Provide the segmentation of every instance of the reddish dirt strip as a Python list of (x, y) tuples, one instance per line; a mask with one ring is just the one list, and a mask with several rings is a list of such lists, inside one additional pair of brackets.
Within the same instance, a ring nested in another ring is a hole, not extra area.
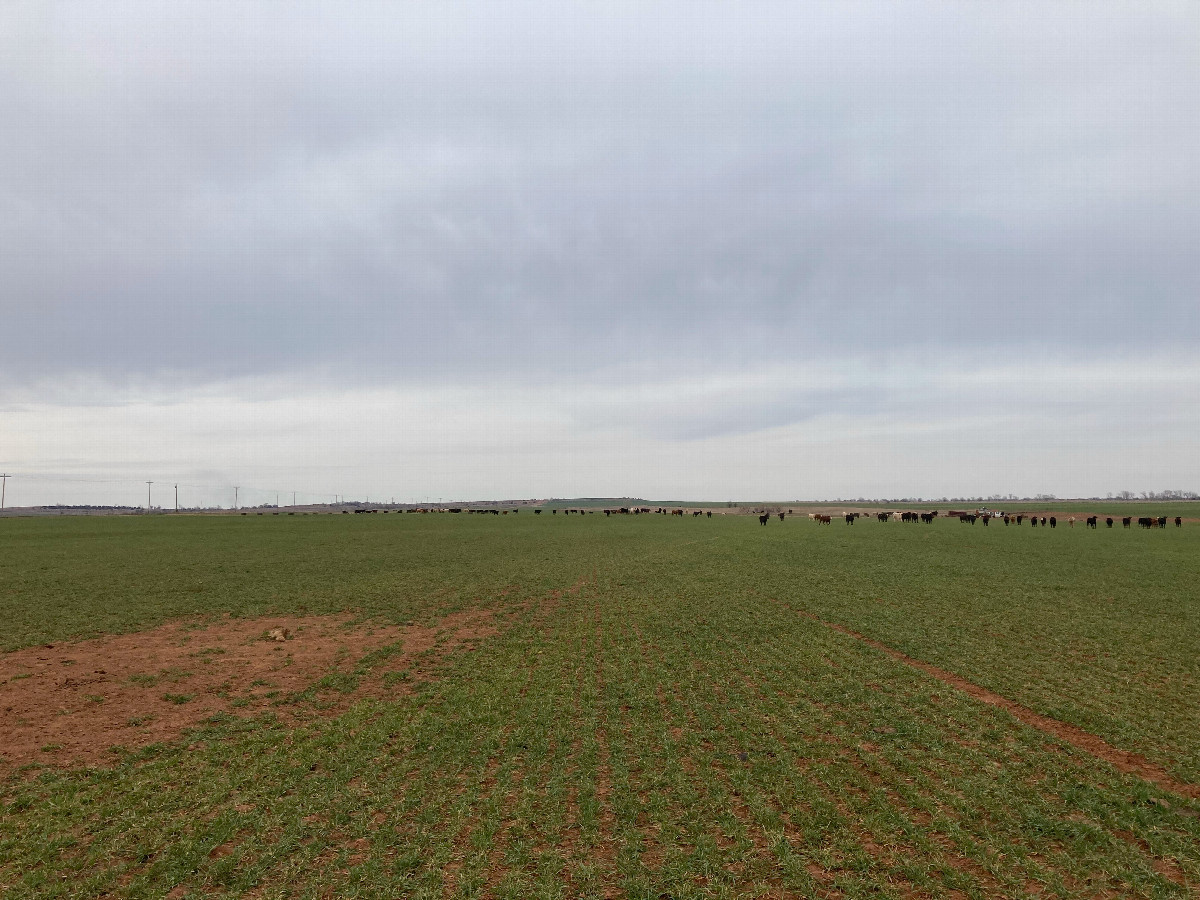
[[(487, 609), (450, 614), (432, 625), (383, 625), (356, 621), (351, 615), (236, 619), (227, 617), (209, 622), (173, 622), (142, 632), (24, 649), (0, 655), (0, 771), (33, 762), (61, 765), (114, 763), (111, 747), (135, 748), (174, 739), (218, 713), (253, 714), (269, 710), (282, 718), (336, 715), (364, 697), (386, 698), (409, 693), (411, 684), (428, 679), (440, 655), (473, 647), (476, 641), (496, 633), (498, 622)], [(292, 699), (331, 674), (350, 675), (369, 653), (386, 648), (392, 652), (364, 677), (319, 691), (314, 703), (296, 704)], [(406, 672), (402, 681), (387, 683), (386, 673)]]
[(1200, 799), (1200, 785), (1189, 784), (1175, 779), (1161, 767), (1140, 755), (1115, 748), (1101, 738), (1075, 726), (1047, 717), (950, 672), (909, 656), (889, 646), (839, 624), (826, 621), (811, 613), (797, 610), (800, 615), (881, 651), (896, 660), (926, 673), (982, 702), (1004, 709), (1024, 723), (1109, 763), (1122, 772), (1140, 777), (1163, 789), (1191, 799)]

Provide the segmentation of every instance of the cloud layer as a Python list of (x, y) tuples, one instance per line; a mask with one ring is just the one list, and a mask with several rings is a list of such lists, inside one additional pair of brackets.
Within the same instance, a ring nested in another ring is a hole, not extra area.
[[(357, 466), (363, 491), (394, 484), (389, 454), (430, 455), (419, 435), (442, 434), (428, 478), (412, 478), (412, 491), (468, 495), (615, 493), (857, 495), (900, 474), (872, 455), (830, 453), (808, 491), (792, 491), (776, 461), (744, 481), (716, 476), (773, 434), (802, 435), (815, 424), (893, 442), (924, 429), (964, 431), (969, 422), (1051, 444), (1065, 408), (1089, 446), (1140, 423), (1167, 429), (1174, 459), (1194, 452), (1198, 419), (1191, 363), (1200, 340), (1200, 264), (1192, 248), (1200, 227), (1200, 16), (1190, 4), (966, 7), (955, 4), (757, 4), (753, 10), (721, 4), (447, 4), (399, 11), (393, 4), (204, 4), (5, 4), (0, 25), (0, 274), (5, 319), (0, 344), (0, 466), (50, 474), (156, 466), (181, 473), (207, 455), (232, 477), (288, 455), (286, 440), (320, 447), (273, 480), (295, 482)], [(254, 427), (291, 403), (319, 407), (331, 396), (336, 407), (406, 423), (371, 443), (340, 444), (291, 428), (262, 444)], [(525, 444), (525, 434), (556, 430), (650, 442), (592, 487), (579, 474), (606, 471), (586, 452)], [(1083, 489), (1125, 488), (1142, 463), (1108, 450)], [(999, 464), (973, 491), (1069, 488)], [(977, 456), (945, 452), (936, 474), (969, 492)], [(152, 458), (103, 435), (124, 414), (142, 423)], [(473, 457), (481, 432), (503, 445), (507, 480)], [(1152, 474), (1177, 488), (1190, 473), (1184, 463)], [(1178, 376), (1144, 377), (1152, 361)]]

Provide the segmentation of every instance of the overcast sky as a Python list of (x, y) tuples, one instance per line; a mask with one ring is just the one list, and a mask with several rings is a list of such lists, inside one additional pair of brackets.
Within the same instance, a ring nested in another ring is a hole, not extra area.
[(145, 503), (147, 478), (156, 481), (154, 501), (194, 503), (273, 502), (276, 489), (312, 500), (619, 496), (714, 499), (942, 496), (1200, 488), (1200, 7), (1193, 3), (541, 3), (0, 3), (0, 460), (10, 503)]

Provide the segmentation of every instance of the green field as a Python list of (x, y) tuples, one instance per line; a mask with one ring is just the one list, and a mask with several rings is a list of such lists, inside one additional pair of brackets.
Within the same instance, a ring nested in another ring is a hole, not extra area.
[[(108, 763), (83, 767), (0, 762), (0, 894), (6, 897), (948, 897), (1195, 897), (1200, 890), (1200, 800), (1200, 745), (1200, 526), (1146, 530), (899, 524), (817, 525), (801, 517), (760, 527), (755, 517), (521, 515), (425, 515), (0, 519), (0, 648), (8, 655), (79, 638), (141, 631), (181, 617), (352, 614), (366, 622), (436, 626), (450, 614), (489, 608), (500, 628), (474, 648), (429, 655), (425, 674), (394, 696), (354, 696), (355, 685), (389, 658), (380, 652), (337, 670), (349, 701), (329, 716), (310, 690), (277, 698), (277, 708), (215, 715), (173, 741), (114, 747)], [(838, 624), (1146, 759), (1174, 784), (1150, 782), (1089, 754), (823, 623)], [(31, 680), (18, 673), (0, 685), (0, 699)], [(179, 684), (163, 697), (188, 698), (186, 672)]]

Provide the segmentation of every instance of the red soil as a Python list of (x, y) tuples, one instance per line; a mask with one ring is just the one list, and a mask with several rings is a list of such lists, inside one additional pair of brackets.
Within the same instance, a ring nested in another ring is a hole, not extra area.
[[(452, 614), (433, 627), (353, 624), (351, 617), (284, 616), (250, 620), (226, 618), (212, 623), (174, 622), (144, 632), (18, 650), (0, 656), (0, 771), (35, 762), (63, 765), (113, 762), (112, 747), (134, 748), (175, 739), (217, 713), (251, 714), (271, 709), (283, 717), (336, 714), (364, 696), (384, 697), (408, 692), (404, 684), (384, 685), (383, 674), (411, 668), (424, 651), (447, 652), (497, 632), (489, 611)], [(320, 691), (317, 704), (276, 705), (333, 672), (350, 673), (367, 653), (392, 645), (400, 649), (370, 671), (353, 692)], [(428, 677), (428, 672), (416, 671), (410, 681)]]

